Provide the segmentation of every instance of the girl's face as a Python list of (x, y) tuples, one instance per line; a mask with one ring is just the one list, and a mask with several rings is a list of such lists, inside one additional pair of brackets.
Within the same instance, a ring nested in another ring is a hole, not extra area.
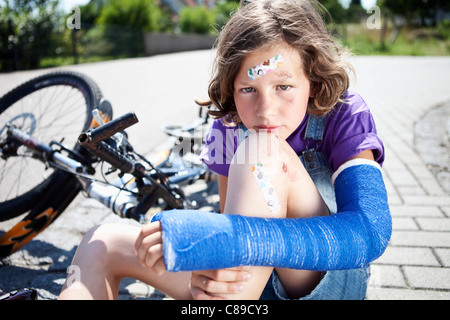
[(277, 132), (281, 138), (286, 139), (300, 124), (305, 116), (310, 93), (310, 83), (305, 74), (302, 66), (300, 54), (294, 49), (283, 42), (282, 44), (250, 54), (244, 59), (242, 67), (237, 76), (234, 83), (234, 101), (240, 118), (245, 126), (256, 131), (268, 131)]

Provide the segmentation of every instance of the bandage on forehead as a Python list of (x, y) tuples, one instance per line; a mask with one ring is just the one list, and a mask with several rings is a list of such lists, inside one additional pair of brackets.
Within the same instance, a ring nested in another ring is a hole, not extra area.
[(251, 80), (255, 80), (280, 67), (284, 65), (284, 60), (283, 55), (279, 54), (274, 57), (248, 70), (248, 76)]
[(168, 271), (186, 271), (229, 268), (239, 266), (267, 266), (296, 269), (315, 270), (336, 270), (360, 268), (381, 256), (387, 246), (391, 233), (391, 220), (386, 193), (380, 169), (371, 165), (364, 164), (348, 167), (337, 176), (335, 183), (338, 213), (330, 216), (294, 219), (269, 219), (195, 211), (178, 210), (160, 213), (156, 219), (161, 221), (163, 230), (163, 240), (164, 260)]

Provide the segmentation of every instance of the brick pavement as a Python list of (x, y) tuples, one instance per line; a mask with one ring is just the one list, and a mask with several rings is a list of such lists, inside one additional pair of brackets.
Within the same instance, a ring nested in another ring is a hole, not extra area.
[(450, 58), (392, 57), (357, 57), (354, 62), (359, 76), (353, 86), (365, 99), (371, 108), (378, 126), (379, 133), (385, 144), (386, 150), (386, 159), (383, 169), (393, 220), (393, 234), (389, 245), (384, 255), (372, 264), (373, 275), (371, 280), (367, 298), (372, 300), (383, 299), (450, 299), (450, 194), (444, 190), (430, 170), (415, 146), (415, 125), (425, 115), (439, 105), (450, 101)]
[[(379, 133), (386, 146), (386, 159), (383, 171), (388, 191), (393, 220), (393, 235), (385, 254), (372, 264), (372, 275), (367, 300), (392, 299), (450, 299), (450, 194), (444, 190), (427, 166), (416, 146), (415, 125), (431, 110), (440, 104), (450, 102), (450, 58), (408, 57), (356, 57), (352, 60), (357, 72), (357, 78), (352, 83), (352, 88), (360, 93), (369, 105), (377, 123)], [(84, 232), (99, 222), (117, 221), (118, 220), (96, 204), (79, 197), (67, 212), (26, 248), (0, 265), (0, 289), (12, 289), (23, 285), (39, 288), (41, 299), (52, 299), (56, 296), (75, 248)], [(93, 76), (115, 107), (119, 101), (119, 114), (130, 110), (128, 106), (133, 105), (141, 119), (153, 119), (158, 122), (162, 121), (160, 113), (156, 119), (149, 111), (148, 105), (160, 105), (166, 98), (166, 92), (143, 91), (146, 83), (154, 83), (159, 73), (153, 69), (147, 73), (145, 68), (174, 68), (174, 72), (164, 71), (166, 75), (179, 74), (174, 80), (183, 83), (184, 91), (172, 98), (181, 101), (190, 95), (202, 97), (202, 88), (207, 80), (209, 52), (203, 51), (148, 58), (126, 60), (70, 67)], [(165, 298), (150, 287), (127, 279), (122, 285), (120, 299), (136, 298), (159, 299)], [(0, 75), (0, 86), (3, 90), (5, 84), (20, 83), (22, 79), (38, 72)], [(209, 186), (199, 185), (191, 193), (198, 193), (213, 206), (217, 204), (217, 197)], [(186, 117), (184, 112), (172, 112), (166, 116), (172, 119), (177, 114), (181, 122)], [(138, 90), (132, 87), (131, 79), (139, 79)], [(192, 74), (198, 74), (199, 82), (188, 80)], [(181, 74), (176, 71), (181, 66), (190, 69)], [(113, 80), (114, 74), (120, 74), (121, 83)], [(7, 277), (13, 280), (9, 284), (3, 280)], [(117, 90), (118, 84), (122, 90)]]

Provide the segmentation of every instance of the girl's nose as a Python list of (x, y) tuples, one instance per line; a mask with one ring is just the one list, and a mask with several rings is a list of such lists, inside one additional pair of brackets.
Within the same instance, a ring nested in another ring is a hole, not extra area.
[(270, 118), (275, 115), (276, 111), (276, 107), (274, 99), (272, 99), (271, 95), (268, 91), (267, 93), (260, 93), (258, 98), (257, 111), (257, 116), (261, 118)]

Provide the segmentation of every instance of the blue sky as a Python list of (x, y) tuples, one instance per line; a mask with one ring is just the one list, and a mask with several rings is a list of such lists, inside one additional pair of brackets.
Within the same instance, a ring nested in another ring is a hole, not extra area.
[[(89, 2), (89, 0), (60, 0), (62, 7), (65, 11), (69, 11), (72, 7), (76, 6), (83, 5)], [(362, 0), (361, 2), (363, 6), (363, 7), (368, 8), (372, 6), (372, 5), (376, 3), (376, 0)], [(352, 0), (340, 0), (344, 5), (348, 5), (348, 3)]]
[(64, 10), (65, 11), (69, 11), (72, 7), (83, 5), (89, 2), (89, 0), (60, 0), (60, 4)]

